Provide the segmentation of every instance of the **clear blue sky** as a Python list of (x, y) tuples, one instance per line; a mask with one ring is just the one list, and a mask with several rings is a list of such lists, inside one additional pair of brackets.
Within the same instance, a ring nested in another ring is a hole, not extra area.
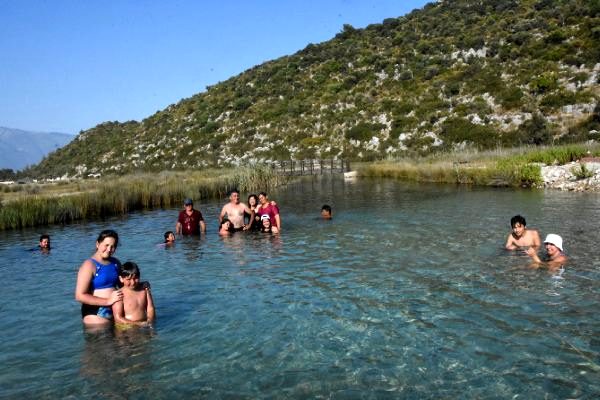
[(75, 134), (105, 121), (140, 120), (171, 104), (205, 90), (206, 86), (215, 84), (263, 62), (297, 52), (310, 43), (318, 43), (331, 39), (347, 23), (359, 28), (407, 13), (426, 4), (425, 0), (306, 0), (224, 1), (62, 0), (0, 0), (0, 126), (37, 131), (55, 131)]

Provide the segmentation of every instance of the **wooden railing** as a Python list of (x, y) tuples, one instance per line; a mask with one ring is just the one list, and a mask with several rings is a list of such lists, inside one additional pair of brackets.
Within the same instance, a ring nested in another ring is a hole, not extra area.
[(284, 175), (315, 175), (341, 173), (350, 171), (350, 165), (349, 161), (341, 159), (311, 159), (309, 160), (286, 160), (276, 161), (271, 164), (272, 168), (278, 173)]

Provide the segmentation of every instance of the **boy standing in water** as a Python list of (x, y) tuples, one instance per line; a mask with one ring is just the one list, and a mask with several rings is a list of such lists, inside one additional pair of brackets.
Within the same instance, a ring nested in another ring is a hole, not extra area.
[(540, 237), (538, 231), (534, 229), (526, 229), (526, 222), (525, 218), (519, 215), (514, 216), (510, 220), (512, 231), (508, 236), (505, 248), (512, 251), (523, 247), (531, 247), (537, 251), (541, 245)]
[(119, 280), (122, 285), (121, 291), (123, 295), (122, 301), (118, 301), (112, 305), (114, 318), (117, 324), (146, 325), (151, 324), (155, 318), (155, 311), (152, 297), (149, 285), (144, 285), (140, 284), (140, 272), (136, 263), (132, 262), (126, 262), (120, 267), (119, 274)]

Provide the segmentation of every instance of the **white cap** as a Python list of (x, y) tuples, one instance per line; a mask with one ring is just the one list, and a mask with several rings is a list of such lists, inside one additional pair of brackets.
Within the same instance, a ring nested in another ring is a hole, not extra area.
[(270, 220), (270, 218), (268, 214), (264, 214), (261, 216), (261, 220)]
[(544, 240), (544, 244), (548, 243), (553, 245), (557, 247), (560, 251), (563, 251), (563, 242), (562, 237), (556, 234), (548, 234)]

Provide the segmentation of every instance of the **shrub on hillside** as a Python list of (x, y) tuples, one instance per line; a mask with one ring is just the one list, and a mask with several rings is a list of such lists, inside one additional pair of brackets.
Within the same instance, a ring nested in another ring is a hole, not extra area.
[(537, 113), (532, 116), (532, 118), (524, 122), (519, 128), (520, 137), (521, 143), (538, 145), (549, 144), (552, 139), (552, 135), (545, 118), (541, 114)]
[(504, 108), (509, 109), (515, 109), (519, 108), (522, 104), (522, 100), (524, 95), (522, 91), (519, 87), (508, 87), (498, 93), (496, 99)]
[(443, 123), (440, 135), (444, 142), (444, 147), (449, 148), (454, 144), (466, 142), (480, 149), (488, 149), (497, 146), (500, 138), (498, 134), (494, 129), (487, 126), (474, 124), (467, 120), (462, 118), (450, 118)]
[(374, 136), (382, 129), (386, 126), (382, 124), (374, 124), (362, 122), (345, 132), (345, 137), (350, 140), (368, 141)]

